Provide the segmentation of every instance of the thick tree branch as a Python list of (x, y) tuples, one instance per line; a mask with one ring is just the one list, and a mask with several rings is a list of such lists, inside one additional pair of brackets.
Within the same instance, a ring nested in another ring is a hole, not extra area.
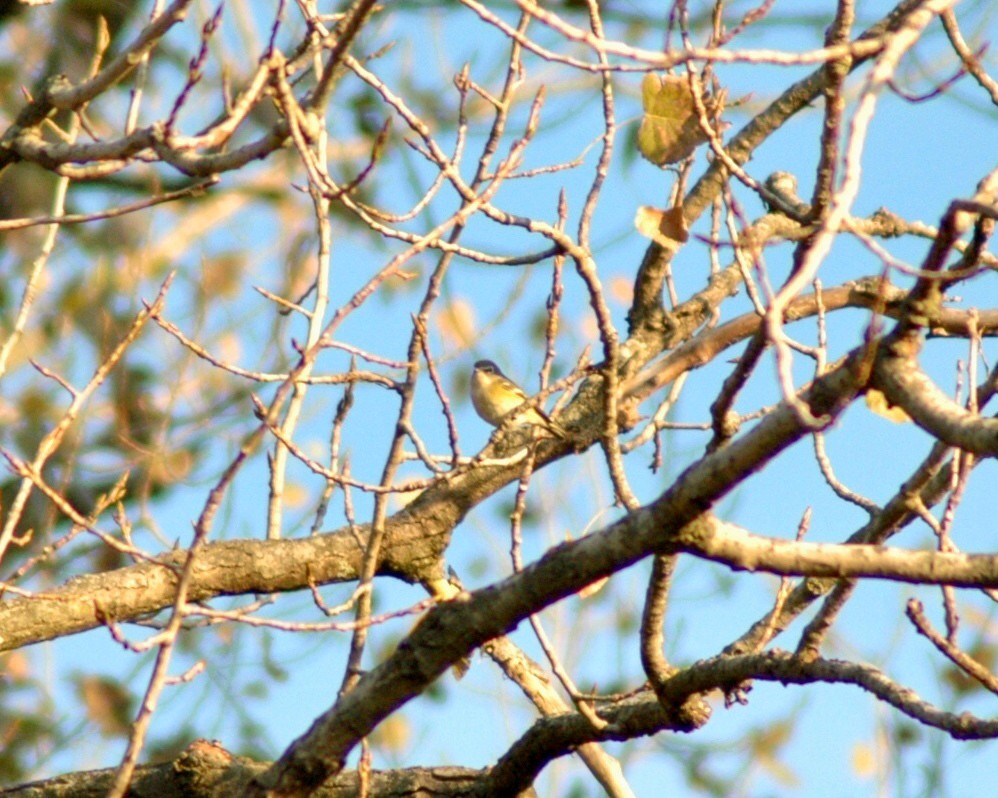
[(909, 551), (865, 544), (820, 544), (761, 537), (711, 518), (680, 532), (677, 549), (725, 564), (736, 570), (759, 571), (782, 575), (847, 578), (871, 577), (915, 584), (934, 584), (964, 587), (998, 587), (998, 555), (929, 551)]
[(914, 358), (885, 356), (878, 359), (871, 380), (872, 385), (882, 391), (890, 403), (901, 408), (924, 430), (946, 444), (983, 456), (998, 454), (998, 419), (978, 417), (951, 399), (923, 372)]
[[(269, 764), (234, 756), (215, 743), (199, 740), (191, 744), (173, 761), (136, 768), (128, 794), (137, 798), (242, 798), (251, 779), (266, 768)], [(473, 795), (488, 771), (456, 767), (412, 768), (368, 773), (370, 794), (379, 798), (411, 798), (414, 794), (456, 798)], [(4, 798), (104, 798), (114, 778), (114, 768), (72, 773), (0, 791)], [(360, 793), (360, 775), (354, 770), (339, 775), (315, 791), (312, 798), (354, 798)], [(532, 789), (522, 793), (524, 798), (535, 795)]]
[(786, 652), (775, 651), (766, 653), (735, 656), (724, 655), (699, 662), (672, 677), (670, 687), (675, 695), (687, 696), (722, 686), (738, 685), (748, 680), (777, 681), (784, 684), (807, 684), (817, 682), (856, 685), (922, 724), (943, 730), (956, 739), (985, 739), (998, 737), (998, 719), (980, 719), (967, 712), (957, 714), (944, 711), (922, 699), (912, 690), (896, 683), (874, 666), (838, 660), (818, 659), (807, 661)]

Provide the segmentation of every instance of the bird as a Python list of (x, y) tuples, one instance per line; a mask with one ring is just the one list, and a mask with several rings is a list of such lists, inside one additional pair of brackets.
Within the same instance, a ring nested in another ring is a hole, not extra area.
[(537, 407), (528, 407), (516, 412), (529, 398), (525, 392), (504, 374), (496, 363), (490, 360), (480, 360), (475, 363), (470, 385), (472, 403), (479, 416), (488, 423), (498, 427), (511, 415), (522, 424), (526, 423), (542, 428), (552, 435), (566, 440), (570, 437), (568, 431)]

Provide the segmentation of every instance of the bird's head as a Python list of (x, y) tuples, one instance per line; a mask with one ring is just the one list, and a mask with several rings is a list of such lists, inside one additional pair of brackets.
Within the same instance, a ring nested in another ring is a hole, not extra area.
[(474, 371), (492, 375), (502, 375), (502, 372), (496, 363), (490, 360), (479, 360), (474, 365)]

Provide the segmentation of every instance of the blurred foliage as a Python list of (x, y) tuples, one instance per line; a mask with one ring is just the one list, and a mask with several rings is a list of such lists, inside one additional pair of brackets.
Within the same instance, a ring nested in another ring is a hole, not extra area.
[(74, 680), (78, 697), (84, 708), (88, 719), (97, 726), (103, 737), (127, 737), (134, 714), (134, 699), (124, 685), (114, 679), (87, 674), (77, 674)]

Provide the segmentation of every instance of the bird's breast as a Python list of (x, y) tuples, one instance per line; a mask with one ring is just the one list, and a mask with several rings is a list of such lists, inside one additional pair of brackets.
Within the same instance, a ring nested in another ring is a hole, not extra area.
[(494, 425), (498, 425), (505, 413), (501, 408), (497, 407), (495, 402), (490, 400), (488, 390), (489, 386), (488, 378), (476, 373), (473, 377), (471, 383), (471, 399), (477, 413), (485, 420)]

